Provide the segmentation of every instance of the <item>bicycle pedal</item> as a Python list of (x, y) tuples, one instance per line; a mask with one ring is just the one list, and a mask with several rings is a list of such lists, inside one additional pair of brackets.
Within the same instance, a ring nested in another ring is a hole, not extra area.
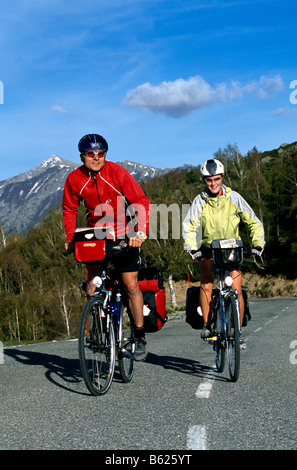
[(205, 341), (210, 341), (208, 342), (217, 341), (218, 337), (217, 339), (217, 336), (213, 336), (215, 337), (204, 338)]

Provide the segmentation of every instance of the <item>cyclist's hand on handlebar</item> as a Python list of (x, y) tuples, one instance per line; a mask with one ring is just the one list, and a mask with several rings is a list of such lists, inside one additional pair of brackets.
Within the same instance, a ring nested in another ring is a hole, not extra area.
[(203, 257), (203, 255), (201, 251), (197, 250), (190, 250), (192, 251), (188, 251), (188, 252), (190, 256), (193, 260), (198, 259)]
[(129, 238), (129, 246), (132, 247), (139, 247), (143, 244), (147, 237), (143, 232), (137, 232), (136, 237), (133, 237)]
[(63, 246), (65, 246), (65, 250), (70, 253), (74, 251), (74, 245), (73, 241), (66, 241), (65, 245)]
[(259, 246), (254, 248), (251, 251), (251, 256), (257, 256), (261, 257), (261, 254), (262, 256), (264, 250), (263, 249), (263, 248)]

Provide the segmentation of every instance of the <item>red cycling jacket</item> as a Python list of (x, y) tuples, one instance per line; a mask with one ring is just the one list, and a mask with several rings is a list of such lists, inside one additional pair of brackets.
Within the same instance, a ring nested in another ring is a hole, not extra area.
[[(150, 201), (143, 192), (139, 185), (126, 169), (115, 163), (106, 160), (104, 166), (97, 174), (91, 172), (83, 165), (78, 168), (69, 174), (65, 183), (63, 201), (63, 208), (64, 222), (67, 240), (71, 241), (76, 228), (77, 212), (82, 199), (88, 212), (87, 217), (89, 227), (100, 226), (113, 226), (116, 238), (122, 238), (126, 235), (134, 236), (138, 230), (148, 235), (150, 207)], [(137, 213), (137, 220), (135, 217), (135, 210)]]

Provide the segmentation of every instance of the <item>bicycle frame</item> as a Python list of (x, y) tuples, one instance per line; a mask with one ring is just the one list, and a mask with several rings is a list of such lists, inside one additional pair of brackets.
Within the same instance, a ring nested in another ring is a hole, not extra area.
[[(113, 305), (112, 298), (114, 295), (114, 287), (110, 288), (106, 287), (108, 277), (107, 275), (107, 271), (104, 269), (101, 274), (102, 284), (99, 289), (94, 292), (91, 296), (95, 296), (101, 293), (105, 294), (105, 299), (103, 305), (104, 310), (107, 312), (107, 329), (108, 329), (110, 321), (113, 321), (115, 328), (115, 338), (118, 348), (121, 349), (122, 347), (123, 323), (123, 316), (124, 310), (122, 302), (122, 296), (121, 291), (119, 286), (116, 287), (115, 303)], [(112, 308), (115, 306), (115, 309)]]
[[(236, 302), (236, 307), (238, 319), (238, 323), (240, 326), (240, 316), (238, 296), (238, 291), (231, 288), (231, 286), (225, 286), (224, 288), (224, 283), (226, 278), (230, 277), (230, 271), (220, 268), (216, 268), (215, 273), (216, 273), (219, 287), (218, 304), (218, 308), (220, 320), (220, 329), (221, 341), (226, 339), (227, 331), (226, 327), (227, 323), (226, 314), (226, 299), (231, 296), (233, 296)], [(210, 339), (215, 340), (215, 337)]]
[(240, 331), (240, 315), (238, 295), (238, 291), (232, 288), (233, 280), (230, 275), (230, 271), (237, 269), (242, 264), (243, 258), (243, 246), (241, 241), (237, 241), (233, 239), (219, 239), (212, 242), (212, 254), (216, 277), (218, 282), (218, 292), (212, 309), (211, 328), (213, 332), (213, 337), (207, 339), (212, 343), (216, 355), (215, 358), (218, 372), (223, 372), (225, 364), (225, 352), (227, 351), (229, 367), (229, 372), (231, 381), (238, 381), (240, 362), (240, 347), (239, 343)]

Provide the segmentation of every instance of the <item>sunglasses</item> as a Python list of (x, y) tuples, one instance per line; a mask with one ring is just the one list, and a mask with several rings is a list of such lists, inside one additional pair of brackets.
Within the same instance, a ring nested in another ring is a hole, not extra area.
[(215, 183), (221, 181), (222, 177), (220, 175), (219, 177), (211, 178), (205, 178), (205, 182), (208, 183)]
[(88, 151), (84, 153), (84, 156), (87, 156), (89, 158), (95, 158), (95, 155), (98, 155), (99, 158), (105, 157), (106, 156), (106, 152), (100, 151), (96, 152), (92, 151)]

